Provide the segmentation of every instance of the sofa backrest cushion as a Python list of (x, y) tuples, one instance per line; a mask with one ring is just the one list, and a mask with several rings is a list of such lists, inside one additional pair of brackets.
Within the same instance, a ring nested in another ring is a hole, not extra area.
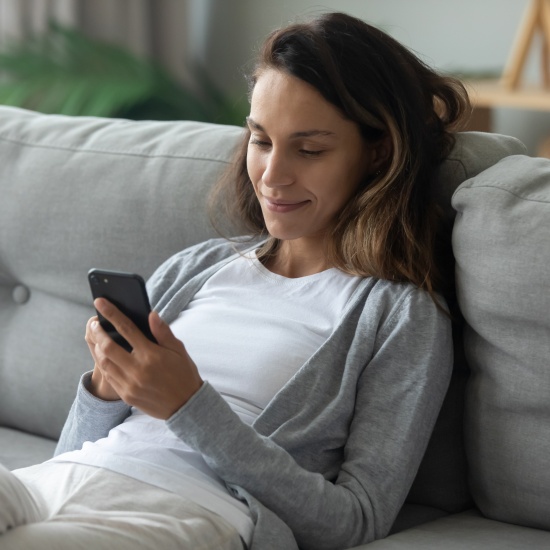
[[(462, 430), (463, 420), (465, 387), (469, 374), (469, 368), (465, 359), (462, 338), (463, 323), (456, 321), (454, 329), (455, 353), (454, 368), (450, 386), (424, 458), (407, 499), (408, 503), (428, 506), (454, 513), (467, 509), (472, 503), (467, 477), (467, 464)], [(432, 185), (432, 194), (441, 207), (444, 215), (441, 229), (450, 245), (451, 233), (456, 213), (451, 204), (452, 195), (460, 183), (480, 173), (506, 156), (525, 152), (525, 146), (513, 137), (477, 132), (464, 132), (456, 135), (455, 145), (445, 161), (440, 167)], [(450, 261), (455, 264), (449, 249)]]
[(136, 272), (147, 278), (159, 264), (178, 250), (215, 235), (205, 213), (205, 193), (230, 160), (242, 129), (194, 122), (142, 122), (44, 115), (18, 109), (0, 107), (0, 324), (0, 424), (51, 438), (58, 437), (74, 395), (80, 374), (93, 366), (83, 336), (86, 321), (93, 313), (86, 274), (93, 267)]
[(480, 132), (463, 132), (456, 134), (454, 146), (444, 162), (439, 167), (432, 185), (432, 194), (443, 210), (445, 221), (450, 222), (454, 221), (456, 212), (451, 203), (452, 194), (462, 182), (477, 175), (507, 156), (526, 153), (526, 147), (517, 139), (509, 136)]
[(480, 510), (492, 519), (550, 530), (550, 221), (550, 159), (511, 156), (462, 184), (454, 194), (453, 203), (458, 212), (453, 235), (459, 305), (466, 320), (465, 347), (472, 373), (467, 390), (465, 435), (472, 494)]

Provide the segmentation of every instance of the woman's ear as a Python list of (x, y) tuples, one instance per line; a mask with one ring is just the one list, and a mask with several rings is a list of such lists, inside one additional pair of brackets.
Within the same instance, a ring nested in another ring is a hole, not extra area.
[(376, 173), (382, 169), (389, 161), (393, 151), (391, 139), (389, 135), (386, 135), (379, 140), (371, 145), (371, 172)]

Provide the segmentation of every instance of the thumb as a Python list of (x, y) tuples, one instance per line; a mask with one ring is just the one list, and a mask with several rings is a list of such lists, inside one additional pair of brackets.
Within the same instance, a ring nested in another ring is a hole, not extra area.
[(152, 311), (149, 316), (149, 320), (150, 330), (160, 346), (179, 352), (182, 352), (183, 344), (175, 337), (168, 324), (164, 322), (156, 311)]

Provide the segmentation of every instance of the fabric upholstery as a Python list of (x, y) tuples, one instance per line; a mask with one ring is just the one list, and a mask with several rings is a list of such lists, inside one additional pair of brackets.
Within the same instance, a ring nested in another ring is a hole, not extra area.
[(227, 164), (242, 130), (238, 128), (195, 123), (145, 122), (41, 115), (27, 111), (2, 107), (0, 113), (0, 301), (0, 424), (56, 440), (64, 422), (81, 373), (90, 368), (89, 352), (83, 338), (86, 320), (93, 314), (86, 273), (92, 267), (138, 272), (146, 278), (165, 259), (180, 249), (214, 235), (205, 212), (205, 193)]
[(28, 466), (50, 459), (53, 455), (57, 441), (22, 432), (18, 430), (0, 427), (1, 457), (0, 464), (11, 470)]
[[(462, 343), (462, 323), (460, 319), (456, 319), (454, 330), (455, 348), (455, 356), (453, 376), (445, 401), (423, 461), (407, 499), (409, 504), (419, 504), (453, 513), (459, 512), (471, 507), (472, 502), (467, 480), (467, 466), (462, 433), (465, 385), (468, 378), (469, 370)], [(451, 197), (460, 183), (478, 174), (506, 156), (525, 152), (524, 144), (511, 137), (477, 132), (469, 132), (456, 135), (454, 147), (440, 168), (432, 184), (432, 195), (444, 211), (441, 226), (442, 240), (450, 246), (444, 251), (448, 256), (448, 270), (452, 273), (454, 269), (454, 261), (450, 247), (451, 233), (456, 213), (451, 204)], [(416, 515), (421, 515), (423, 508), (416, 509)], [(445, 296), (449, 301), (453, 301), (455, 296)], [(424, 509), (429, 520), (430, 509)]]
[(472, 374), (467, 391), (465, 435), (471, 487), (476, 504), (488, 518), (550, 530), (550, 165), (550, 160), (523, 156), (511, 156), (462, 184), (454, 194), (453, 203), (458, 212), (453, 237), (453, 244), (457, 265), (457, 288), (459, 303), (467, 324), (465, 347)]
[(550, 533), (546, 531), (516, 526), (483, 518), (476, 511), (468, 511), (460, 514), (455, 514), (411, 528), (386, 538), (352, 550), (418, 550), (518, 550), (529, 549), (544, 550), (550, 547)]

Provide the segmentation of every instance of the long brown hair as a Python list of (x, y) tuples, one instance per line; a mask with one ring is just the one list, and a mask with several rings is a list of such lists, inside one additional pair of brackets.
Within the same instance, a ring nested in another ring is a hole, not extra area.
[[(432, 293), (440, 286), (440, 275), (436, 260), (437, 210), (430, 198), (430, 185), (435, 169), (453, 146), (452, 135), (470, 109), (467, 92), (458, 80), (435, 73), (406, 48), (382, 31), (358, 19), (342, 13), (327, 13), (309, 22), (294, 24), (275, 31), (266, 39), (250, 78), (251, 91), (261, 71), (272, 68), (290, 74), (310, 84), (349, 119), (357, 123), (365, 140), (373, 143), (388, 137), (393, 151), (382, 170), (359, 186), (355, 195), (338, 215), (327, 242), (327, 253), (330, 264), (350, 274), (410, 282)], [(220, 185), (228, 209), (253, 235), (267, 235), (266, 226), (246, 168), (247, 146), (250, 134), (247, 130), (232, 167), (225, 175)], [(277, 239), (269, 239), (262, 252), (267, 255), (277, 249)]]

